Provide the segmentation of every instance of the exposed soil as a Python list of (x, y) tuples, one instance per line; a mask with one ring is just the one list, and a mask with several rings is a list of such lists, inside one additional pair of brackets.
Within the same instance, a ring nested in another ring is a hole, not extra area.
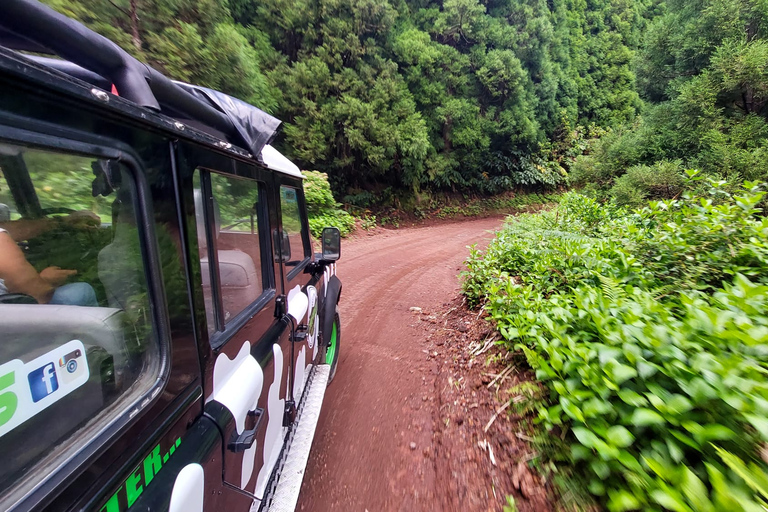
[(342, 325), (339, 371), (327, 391), (297, 510), (312, 511), (501, 511), (508, 495), (514, 495), (519, 511), (551, 511), (544, 483), (527, 465), (534, 456), (521, 419), (505, 410), (495, 414), (510, 398), (510, 388), (531, 376), (521, 370), (497, 377), (508, 365), (492, 344), (494, 333), (476, 312), (467, 311), (459, 296), (458, 276), (470, 244), (486, 245), (504, 219), (498, 217), (364, 234), (344, 242), (338, 272), (344, 286), (340, 306)]
[[(419, 204), (410, 206), (415, 209), (390, 206), (376, 206), (366, 209), (352, 207), (350, 212), (359, 217), (370, 215), (375, 216), (378, 222), (390, 228), (397, 227), (420, 227), (451, 222), (459, 222), (464, 220), (491, 217), (497, 218), (505, 214), (531, 212), (535, 212), (546, 206), (546, 203), (519, 204), (513, 208), (515, 198), (530, 198), (530, 194), (507, 191), (492, 196), (474, 195), (467, 196), (462, 193), (442, 193), (437, 195), (430, 200), (423, 200)], [(363, 222), (358, 219), (357, 228), (360, 232)]]

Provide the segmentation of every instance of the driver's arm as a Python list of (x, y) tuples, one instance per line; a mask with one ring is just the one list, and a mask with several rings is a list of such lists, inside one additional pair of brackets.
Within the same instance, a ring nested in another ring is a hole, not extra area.
[(5, 229), (11, 236), (14, 240), (22, 241), (32, 239), (49, 230), (55, 226), (56, 220), (45, 218), (39, 219), (21, 219), (4, 223), (0, 223), (0, 228)]
[(11, 236), (14, 240), (19, 241), (30, 240), (52, 229), (61, 223), (72, 226), (98, 226), (101, 222), (99, 216), (88, 210), (72, 212), (64, 217), (32, 219), (20, 219), (8, 222), (0, 223), (0, 228), (5, 229)]
[(43, 278), (26, 259), (23, 253), (14, 240), (8, 233), (0, 232), (0, 276), (3, 280), (8, 291), (12, 293), (22, 293), (32, 296), (41, 304), (49, 301), (54, 290), (54, 286)]

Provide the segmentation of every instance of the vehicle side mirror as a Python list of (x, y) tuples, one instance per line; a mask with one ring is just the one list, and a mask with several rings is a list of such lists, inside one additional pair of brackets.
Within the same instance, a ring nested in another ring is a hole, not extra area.
[(328, 261), (335, 261), (339, 259), (341, 254), (340, 246), (341, 238), (340, 229), (333, 227), (325, 227), (322, 232), (322, 259)]

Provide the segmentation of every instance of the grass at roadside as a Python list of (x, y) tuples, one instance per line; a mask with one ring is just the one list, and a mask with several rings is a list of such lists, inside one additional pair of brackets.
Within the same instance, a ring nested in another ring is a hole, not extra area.
[(686, 195), (681, 200), (656, 202), (634, 211), (603, 205), (576, 193), (565, 194), (555, 210), (513, 218), (484, 253), (472, 250), (463, 284), (467, 299), (476, 306), (482, 305), (501, 333), (509, 350), (522, 350), (548, 394), (534, 403), (550, 456), (559, 474), (571, 475), (571, 490), (583, 488), (610, 510), (762, 510), (768, 499), (768, 468), (761, 455), (768, 437), (768, 240), (768, 220), (758, 215), (757, 207), (764, 195), (756, 184), (747, 183), (739, 193), (728, 193), (721, 183), (712, 182), (705, 198)]

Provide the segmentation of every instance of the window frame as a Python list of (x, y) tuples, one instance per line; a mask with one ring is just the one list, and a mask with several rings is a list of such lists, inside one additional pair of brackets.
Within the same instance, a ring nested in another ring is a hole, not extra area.
[(146, 378), (154, 380), (153, 384), (132, 402), (122, 405), (109, 421), (92, 424), (91, 431), (73, 433), (66, 441), (77, 440), (54, 461), (48, 461), (46, 467), (51, 468), (51, 462), (56, 462), (54, 469), (38, 471), (45, 459), (35, 462), (30, 472), (12, 485), (15, 489), (8, 490), (0, 501), (0, 507), (24, 501), (39, 492), (57, 487), (67, 482), (82, 469), (84, 461), (93, 459), (139, 419), (155, 402), (168, 381), (171, 373), (170, 352), (171, 329), (166, 307), (162, 273), (153, 218), (152, 197), (140, 158), (130, 146), (116, 140), (6, 113), (0, 113), (0, 141), (42, 151), (64, 153), (85, 157), (114, 159), (124, 165), (127, 174), (133, 181), (135, 218), (146, 281), (151, 323), (159, 358), (158, 364), (153, 374)]
[(291, 281), (303, 272), (306, 266), (312, 258), (312, 246), (309, 234), (308, 218), (306, 214), (306, 208), (303, 185), (303, 180), (298, 180), (298, 185), (294, 182), (286, 180), (280, 180), (277, 185), (278, 200), (280, 215), (279, 213), (280, 228), (283, 232), (283, 215), (281, 195), (281, 190), (283, 187), (295, 190), (297, 197), (298, 212), (301, 225), (301, 235), (303, 254), (302, 260), (289, 270), (284, 261), (282, 264), (287, 271), (285, 275), (286, 284)]
[[(214, 350), (220, 348), (252, 318), (273, 300), (276, 295), (276, 286), (271, 256), (272, 250), (268, 234), (270, 233), (268, 183), (258, 177), (246, 176), (239, 174), (224, 172), (203, 163), (194, 167), (193, 175), (199, 172), (201, 190), (203, 197), (203, 216), (205, 223), (206, 248), (209, 265), (209, 281), (211, 285), (211, 299), (213, 304), (214, 328), (213, 332), (209, 337), (209, 343)], [(218, 241), (215, 235), (214, 198), (211, 182), (211, 173), (229, 179), (242, 180), (254, 183), (258, 186), (258, 201), (256, 225), (258, 230), (260, 257), (261, 284), (262, 290), (258, 297), (226, 322), (224, 318), (223, 300), (219, 275)]]

